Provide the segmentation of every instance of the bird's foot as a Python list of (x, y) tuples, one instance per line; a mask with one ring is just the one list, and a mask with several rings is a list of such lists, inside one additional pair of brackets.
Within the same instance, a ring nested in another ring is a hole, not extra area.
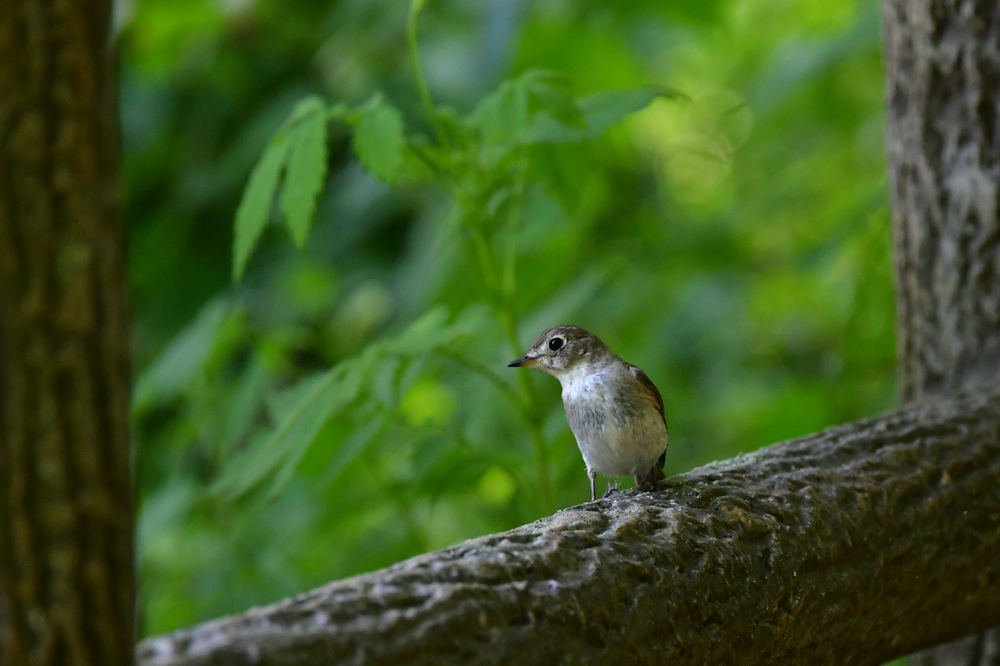
[(609, 483), (607, 491), (603, 494), (602, 498), (606, 498), (619, 491), (619, 482), (613, 482), (613, 483)]
[(654, 492), (659, 489), (661, 478), (657, 478), (651, 474), (649, 475), (635, 475), (636, 487), (637, 489), (644, 492)]

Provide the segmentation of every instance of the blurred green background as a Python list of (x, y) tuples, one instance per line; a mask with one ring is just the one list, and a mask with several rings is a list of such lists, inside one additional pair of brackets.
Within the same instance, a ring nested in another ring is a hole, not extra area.
[[(406, 51), (407, 3), (294, 0), (137, 0), (120, 5), (121, 99), (135, 325), (137, 474), (141, 631), (146, 636), (243, 609), (479, 535), (509, 528), (589, 498), (587, 478), (552, 377), (504, 368), (547, 326), (572, 322), (594, 331), (625, 359), (642, 367), (664, 395), (671, 435), (666, 462), (668, 475), (883, 410), (894, 404), (894, 311), (883, 141), (883, 76), (875, 1), (690, 0), (618, 3), (559, 0), (431, 0), (420, 18), (420, 53), (433, 102), (465, 115), (504, 80), (539, 67), (562, 73), (580, 95), (656, 83), (675, 87), (690, 100), (656, 100), (597, 138), (518, 154), (519, 184), (499, 232), (486, 221), (457, 222), (452, 193), (418, 178), (386, 184), (358, 164), (347, 126), (330, 125), (328, 171), (306, 251), (296, 250), (276, 213), (241, 282), (231, 282), (233, 219), (251, 168), (296, 103), (308, 95), (356, 106), (378, 91), (401, 111), (409, 128), (428, 129)], [(511, 294), (493, 292), (472, 248), (477, 227), (510, 263)], [(296, 442), (295, 401), (317, 386), (325, 387), (312, 436)], [(286, 444), (268, 448), (287, 421)]]

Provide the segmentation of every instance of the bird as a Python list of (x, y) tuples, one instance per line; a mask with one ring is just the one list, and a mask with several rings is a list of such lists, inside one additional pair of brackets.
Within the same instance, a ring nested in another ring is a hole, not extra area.
[[(596, 474), (611, 476), (634, 475), (637, 486), (643, 489), (653, 489), (665, 476), (663, 471), (668, 435), (663, 399), (657, 387), (641, 369), (624, 361), (610, 350), (596, 335), (578, 326), (560, 325), (548, 329), (539, 336), (525, 355), (508, 363), (507, 367), (531, 367), (555, 377), (561, 382), (563, 403), (567, 419), (585, 463), (591, 490), (591, 502), (596, 499)], [(610, 486), (606, 496), (614, 490)]]

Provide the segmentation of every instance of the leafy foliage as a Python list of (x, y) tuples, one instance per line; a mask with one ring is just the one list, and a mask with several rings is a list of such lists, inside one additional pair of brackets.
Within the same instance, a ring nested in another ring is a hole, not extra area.
[(156, 633), (270, 600), (472, 536), (506, 528), (587, 498), (587, 481), (552, 378), (502, 367), (548, 325), (574, 322), (596, 331), (624, 358), (643, 367), (664, 394), (671, 431), (668, 473), (884, 409), (893, 398), (893, 313), (881, 124), (882, 82), (876, 11), (852, 0), (783, 6), (761, 0), (738, 3), (428, 3), (422, 19), (395, 2), (142, 0), (122, 29), (122, 109), (139, 377), (135, 397), (143, 633)]
[[(299, 103), (283, 128), (278, 131), (251, 174), (235, 223), (234, 276), (241, 277), (249, 254), (259, 239), (286, 152), (288, 165), (282, 199), (282, 210), (297, 246), (304, 247), (325, 169), (325, 117), (344, 117), (353, 127), (353, 149), (359, 160), (374, 176), (389, 183), (394, 182), (408, 152), (424, 163), (428, 179), (449, 191), (462, 210), (460, 221), (485, 229), (491, 225), (473, 221), (484, 211), (495, 220), (500, 209), (508, 211), (523, 204), (525, 147), (540, 144), (574, 143), (595, 137), (658, 98), (683, 97), (670, 88), (649, 86), (633, 90), (605, 91), (578, 99), (569, 80), (556, 72), (532, 69), (486, 96), (466, 118), (455, 117), (449, 108), (429, 108), (430, 121), (438, 128), (438, 143), (412, 130), (408, 139), (402, 114), (378, 93), (354, 111), (345, 111), (339, 106), (328, 112), (322, 101), (313, 96)], [(490, 251), (477, 239), (485, 279), (493, 280)]]
[[(273, 497), (290, 478), (292, 473), (327, 421), (347, 406), (357, 402), (360, 394), (369, 392), (380, 371), (390, 364), (395, 368), (404, 362), (410, 363), (434, 353), (446, 352), (451, 346), (470, 337), (478, 328), (474, 310), (450, 325), (443, 309), (438, 308), (419, 319), (398, 335), (370, 345), (358, 356), (341, 362), (329, 370), (306, 379), (271, 400), (271, 417), (276, 426), (269, 436), (257, 438), (233, 463), (229, 464), (216, 483), (216, 488), (232, 497), (239, 496), (255, 487), (261, 480), (273, 476), (277, 478), (270, 491)], [(370, 438), (360, 438), (357, 448), (351, 446), (350, 455), (355, 456), (370, 442)], [(397, 372), (391, 378), (390, 392), (398, 392), (402, 378)], [(377, 395), (369, 395), (368, 400), (379, 400)]]
[(233, 263), (234, 278), (241, 277), (252, 250), (258, 241), (270, 216), (272, 199), (277, 188), (288, 151), (289, 139), (283, 135), (278, 135), (271, 142), (251, 174), (244, 198), (237, 210), (234, 236)]
[(315, 211), (318, 196), (321, 190), (327, 167), (326, 138), (327, 134), (326, 109), (318, 98), (306, 98), (292, 116), (298, 116), (296, 130), (289, 139), (290, 143), (286, 182), (282, 195), (282, 211), (294, 241), (300, 249), (304, 248)]
[(388, 182), (393, 182), (402, 163), (404, 150), (404, 130), (402, 117), (398, 110), (383, 101), (380, 96), (376, 96), (372, 101), (364, 106), (355, 125), (354, 138), (354, 149), (360, 161), (376, 176)]

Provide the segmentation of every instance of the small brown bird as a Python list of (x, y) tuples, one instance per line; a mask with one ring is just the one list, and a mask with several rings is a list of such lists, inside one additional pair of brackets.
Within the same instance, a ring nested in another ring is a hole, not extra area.
[(663, 400), (657, 388), (641, 369), (624, 361), (608, 349), (599, 338), (586, 330), (575, 326), (557, 326), (547, 330), (538, 337), (526, 355), (509, 363), (507, 367), (533, 367), (557, 378), (562, 386), (562, 397), (567, 418), (587, 467), (592, 501), (596, 498), (596, 474), (619, 476), (633, 474), (638, 486), (649, 489), (665, 477), (663, 470), (668, 437)]

